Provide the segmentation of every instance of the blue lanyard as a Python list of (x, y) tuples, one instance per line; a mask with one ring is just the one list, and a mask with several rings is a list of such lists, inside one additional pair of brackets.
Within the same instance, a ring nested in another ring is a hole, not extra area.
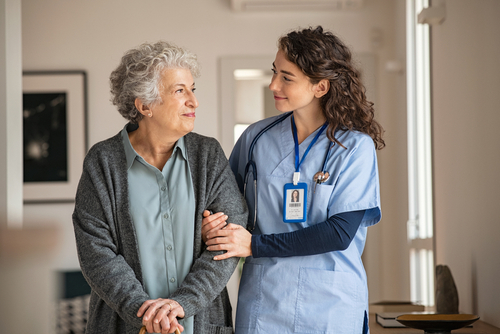
[(327, 123), (324, 124), (320, 129), (309, 145), (299, 162), (299, 146), (298, 142), (297, 131), (293, 115), (292, 117), (292, 127), (294, 139), (295, 149), (295, 167), (296, 173), (300, 173), (300, 166), (309, 152), (312, 146), (315, 144), (319, 137), (326, 128), (327, 127)]

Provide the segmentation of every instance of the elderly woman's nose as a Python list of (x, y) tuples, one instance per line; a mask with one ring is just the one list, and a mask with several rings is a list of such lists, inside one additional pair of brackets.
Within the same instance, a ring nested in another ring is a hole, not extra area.
[(190, 107), (197, 108), (199, 105), (198, 101), (194, 93), (192, 92), (191, 91), (190, 96), (187, 101), (187, 103)]

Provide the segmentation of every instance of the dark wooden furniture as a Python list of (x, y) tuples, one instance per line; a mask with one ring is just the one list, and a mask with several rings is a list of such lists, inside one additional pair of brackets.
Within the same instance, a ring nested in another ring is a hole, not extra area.
[[(370, 333), (373, 334), (424, 334), (423, 330), (414, 329), (410, 328), (385, 328), (380, 325), (376, 323), (376, 319), (375, 314), (370, 314)], [(478, 320), (470, 327), (451, 331), (452, 334), (470, 333), (479, 334), (500, 334), (500, 329), (484, 322), (480, 320)]]

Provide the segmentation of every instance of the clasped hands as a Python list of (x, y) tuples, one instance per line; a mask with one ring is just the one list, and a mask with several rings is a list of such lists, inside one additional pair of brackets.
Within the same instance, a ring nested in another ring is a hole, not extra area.
[[(216, 251), (223, 250), (227, 253), (215, 256), (213, 260), (221, 260), (233, 257), (244, 257), (252, 255), (251, 246), (251, 234), (243, 227), (239, 225), (226, 223), (228, 216), (221, 212), (211, 215), (206, 209), (203, 213), (204, 218), (202, 222), (202, 237), (209, 251)], [(138, 311), (137, 316), (142, 318), (142, 322), (148, 333), (158, 333), (165, 334), (172, 333), (178, 328), (182, 333), (184, 330), (183, 326), (178, 323), (177, 318), (184, 318), (184, 311), (181, 305), (174, 300), (158, 298), (154, 300), (148, 300), (144, 302)]]
[(182, 318), (184, 317), (184, 310), (180, 304), (174, 300), (158, 298), (159, 299), (145, 301), (139, 309), (137, 315), (138, 317), (142, 317), (142, 322), (148, 333), (159, 333), (164, 334), (173, 333), (177, 328), (182, 333), (184, 330), (183, 326), (178, 323), (177, 317)]
[(251, 239), (252, 235), (244, 227), (235, 224), (227, 223), (228, 216), (221, 212), (210, 215), (209, 211), (205, 210), (203, 213), (204, 218), (202, 221), (202, 238), (208, 247), (207, 250), (212, 251), (226, 251), (225, 253), (215, 256), (213, 260), (221, 260), (233, 257), (246, 257), (252, 255), (251, 244)]

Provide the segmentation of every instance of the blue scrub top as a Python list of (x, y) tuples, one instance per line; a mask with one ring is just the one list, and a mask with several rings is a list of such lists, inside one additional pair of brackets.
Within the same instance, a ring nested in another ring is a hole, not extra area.
[[(331, 176), (327, 181), (314, 187), (313, 175), (322, 169), (324, 159), (328, 148), (331, 144), (325, 133), (321, 134), (300, 167), (300, 181), (308, 184), (307, 203), (307, 220), (303, 223), (283, 223), (283, 188), (286, 183), (291, 183), (295, 167), (294, 141), (289, 117), (261, 136), (254, 147), (253, 156), (258, 172), (257, 224), (253, 234), (266, 234), (290, 232), (325, 221), (329, 217), (342, 212), (365, 210), (365, 215), (357, 232), (349, 247), (343, 251), (336, 251), (317, 255), (280, 258), (273, 257), (259, 258), (248, 257), (245, 263), (240, 284), (236, 321), (236, 333), (362, 333), (365, 314), (368, 310), (368, 294), (365, 271), (361, 260), (366, 238), (367, 227), (377, 223), (381, 216), (377, 161), (374, 144), (370, 136), (354, 131), (336, 131), (336, 137), (346, 148), (334, 144), (326, 167)], [(242, 192), (249, 147), (253, 139), (261, 129), (275, 120), (279, 115), (253, 124), (244, 132), (236, 144), (230, 158), (230, 164)], [(255, 209), (252, 173), (248, 173), (246, 197), (250, 213)], [(314, 132), (300, 144), (299, 153), (301, 158), (317, 132)]]

